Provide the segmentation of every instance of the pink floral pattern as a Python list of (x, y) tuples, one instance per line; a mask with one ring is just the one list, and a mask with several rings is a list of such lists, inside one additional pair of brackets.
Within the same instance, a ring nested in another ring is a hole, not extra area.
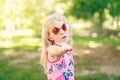
[(48, 60), (46, 61), (48, 61), (47, 64), (48, 68), (48, 72), (47, 77), (48, 75), (48, 80), (74, 80), (74, 64), (73, 57), (72, 53), (66, 53), (62, 55), (59, 60), (57, 60), (53, 62), (52, 62)]

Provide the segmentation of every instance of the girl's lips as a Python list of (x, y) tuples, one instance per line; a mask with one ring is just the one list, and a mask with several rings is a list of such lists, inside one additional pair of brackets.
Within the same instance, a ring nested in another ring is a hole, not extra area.
[(66, 36), (63, 36), (62, 39), (66, 38)]

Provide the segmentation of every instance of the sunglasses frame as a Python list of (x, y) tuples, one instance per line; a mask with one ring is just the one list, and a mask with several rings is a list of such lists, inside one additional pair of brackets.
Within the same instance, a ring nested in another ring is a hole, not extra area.
[(52, 32), (54, 35), (58, 35), (58, 34), (60, 31), (61, 28), (65, 33), (67, 31), (67, 27), (65, 23), (63, 23), (63, 24), (60, 28), (56, 27), (55, 26), (52, 30)]

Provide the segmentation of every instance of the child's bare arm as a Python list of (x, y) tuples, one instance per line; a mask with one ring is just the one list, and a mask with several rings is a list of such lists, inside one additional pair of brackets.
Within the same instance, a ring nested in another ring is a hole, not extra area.
[(51, 57), (58, 56), (58, 55), (63, 53), (63, 49), (60, 47), (55, 45), (51, 45), (53, 46), (48, 47), (48, 53)]
[(51, 57), (58, 56), (64, 54), (64, 53), (72, 50), (72, 47), (67, 44), (63, 43), (61, 43), (59, 44), (50, 46), (48, 49), (48, 52)]

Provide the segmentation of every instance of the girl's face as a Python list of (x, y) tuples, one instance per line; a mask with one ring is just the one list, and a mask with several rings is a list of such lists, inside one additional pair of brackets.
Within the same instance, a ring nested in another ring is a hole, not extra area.
[(64, 43), (68, 42), (69, 36), (69, 25), (63, 22), (61, 22), (55, 21), (55, 23), (52, 28), (51, 31), (51, 38), (54, 42), (55, 43)]

